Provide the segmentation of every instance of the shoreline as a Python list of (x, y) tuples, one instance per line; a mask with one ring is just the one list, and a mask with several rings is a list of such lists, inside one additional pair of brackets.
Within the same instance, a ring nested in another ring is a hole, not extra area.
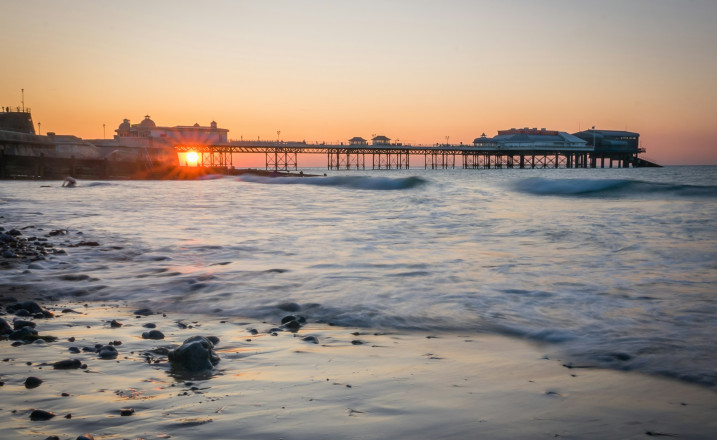
[[(34, 319), (40, 336), (56, 336), (56, 342), (11, 343), (18, 341), (0, 340), (2, 358), (0, 427), (13, 437), (74, 439), (85, 432), (97, 438), (255, 438), (259, 439), (348, 438), (644, 438), (654, 436), (707, 439), (717, 434), (717, 393), (694, 385), (641, 374), (589, 368), (566, 369), (560, 360), (547, 357), (538, 345), (502, 336), (456, 333), (382, 332), (307, 322), (297, 333), (282, 329), (280, 322), (259, 322), (232, 317), (165, 313), (139, 314), (128, 304), (116, 302), (51, 301), (41, 298), (41, 306), (53, 311), (54, 318)], [(189, 377), (174, 373), (162, 347), (172, 348), (193, 335), (211, 335), (220, 338), (215, 350), (221, 359), (209, 375)], [(53, 362), (78, 358), (87, 367), (73, 370), (52, 369)], [(113, 344), (120, 355), (115, 359), (101, 359), (94, 349), (103, 344)], [(33, 408), (51, 412), (56, 416), (43, 422), (29, 419)], [(153, 326), (165, 335), (161, 340), (142, 339), (141, 334)], [(7, 314), (9, 291), (0, 292), (4, 318), (12, 324), (13, 314)], [(40, 386), (28, 390), (23, 384), (29, 376), (42, 379)], [(13, 300), (31, 299), (31, 292), (18, 292)]]
[[(119, 301), (85, 300), (81, 297), (53, 297), (29, 284), (0, 285), (0, 317), (14, 327), (14, 320), (34, 322), (38, 337), (12, 340), (6, 335), (0, 338), (0, 396), (0, 426), (10, 438), (75, 439), (86, 432), (99, 439), (154, 438), (194, 439), (199, 438), (297, 439), (475, 438), (506, 439), (524, 438), (637, 439), (656, 437), (707, 439), (717, 437), (717, 391), (672, 379), (638, 373), (594, 368), (566, 367), (563, 360), (546, 354), (554, 347), (511, 337), (464, 331), (389, 331), (318, 324), (307, 314), (307, 323), (295, 332), (281, 327), (282, 316), (303, 313), (300, 307), (277, 306), (272, 320), (260, 321), (236, 316), (193, 314), (155, 309), (154, 313), (135, 313), (141, 305)], [(93, 241), (79, 232), (45, 226), (17, 226), (19, 235), (3, 228), (0, 233), (14, 237), (16, 257), (0, 259), (11, 264), (0, 266), (0, 277), (18, 276), (37, 259), (65, 260), (64, 247), (93, 246)], [(166, 353), (192, 336), (216, 336), (219, 340), (215, 349), (221, 359), (208, 374), (185, 375), (175, 370)], [(13, 303), (35, 300), (54, 317), (15, 316)], [(77, 359), (80, 369), (54, 369), (53, 363)], [(97, 348), (111, 346), (117, 351), (117, 358), (102, 359)], [(31, 420), (34, 409), (55, 414), (47, 420)], [(144, 339), (143, 332), (162, 331), (164, 339)], [(26, 386), (29, 377), (41, 379), (38, 387)]]

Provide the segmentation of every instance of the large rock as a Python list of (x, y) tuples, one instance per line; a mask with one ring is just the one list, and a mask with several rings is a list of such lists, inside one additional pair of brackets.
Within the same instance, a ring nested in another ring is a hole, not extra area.
[(168, 357), (173, 366), (189, 371), (196, 372), (211, 370), (220, 360), (219, 356), (214, 351), (214, 344), (207, 338), (203, 336), (194, 336), (185, 340), (181, 346), (176, 349), (169, 352)]

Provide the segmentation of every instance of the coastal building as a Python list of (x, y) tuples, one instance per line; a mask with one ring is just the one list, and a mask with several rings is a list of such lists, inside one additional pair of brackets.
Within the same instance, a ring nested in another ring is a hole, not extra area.
[(594, 151), (599, 152), (616, 152), (635, 153), (639, 152), (639, 133), (626, 131), (610, 130), (598, 130), (594, 129), (581, 131), (573, 134), (578, 137), (586, 141), (587, 145), (594, 147)]
[(354, 137), (350, 139), (349, 140), (349, 145), (352, 146), (364, 146), (368, 144), (367, 140), (361, 137)]
[(372, 138), (372, 145), (377, 146), (386, 146), (390, 145), (390, 141), (391, 139), (385, 136), (381, 135)]
[(618, 167), (627, 167), (630, 163), (634, 166), (655, 166), (655, 164), (645, 159), (638, 158), (638, 154), (646, 151), (640, 147), (639, 138), (639, 133), (626, 131), (614, 130), (600, 130), (593, 127), (592, 129), (578, 132), (573, 135), (584, 140), (593, 150), (592, 156), (593, 166), (596, 168), (599, 161), (601, 168), (605, 166), (607, 161), (608, 166), (612, 168), (615, 161)]
[(588, 145), (586, 141), (578, 137), (565, 132), (527, 127), (519, 129), (513, 128), (506, 130), (499, 130), (497, 136), (489, 138), (484, 134), (480, 137), (473, 140), (474, 147), (519, 150), (578, 150), (591, 151), (592, 147)]
[(200, 144), (204, 145), (217, 144), (223, 144), (227, 142), (228, 129), (218, 128), (216, 121), (212, 121), (209, 126), (201, 126), (197, 123), (191, 126), (176, 126), (172, 127), (162, 126), (157, 126), (147, 114), (143, 120), (137, 124), (130, 124), (129, 119), (124, 119), (116, 131), (115, 139), (119, 141), (123, 144), (131, 143), (138, 144), (146, 144), (148, 139), (167, 141), (174, 144)]

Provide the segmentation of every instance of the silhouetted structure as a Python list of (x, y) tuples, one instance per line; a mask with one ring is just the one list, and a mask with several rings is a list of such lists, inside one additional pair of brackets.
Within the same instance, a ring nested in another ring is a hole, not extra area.
[(605, 168), (606, 161), (611, 169), (615, 163), (618, 167), (628, 167), (631, 165), (634, 167), (658, 167), (659, 165), (638, 157), (638, 154), (645, 152), (645, 149), (641, 148), (639, 142), (639, 133), (626, 131), (612, 130), (592, 129), (578, 132), (573, 135), (582, 139), (594, 150), (591, 156), (592, 162), (592, 167), (597, 167), (598, 161), (601, 168)]

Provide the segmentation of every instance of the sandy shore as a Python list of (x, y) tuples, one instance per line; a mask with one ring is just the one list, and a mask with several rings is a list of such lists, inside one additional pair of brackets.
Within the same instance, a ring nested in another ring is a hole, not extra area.
[[(535, 438), (668, 438), (711, 439), (717, 437), (717, 392), (679, 382), (636, 374), (588, 368), (566, 368), (561, 360), (546, 355), (548, 348), (502, 337), (458, 334), (386, 333), (308, 323), (296, 333), (275, 331), (283, 312), (277, 310), (277, 322), (250, 322), (233, 317), (163, 314), (161, 310), (149, 316), (136, 315), (127, 305), (44, 301), (42, 305), (56, 314), (54, 318), (35, 320), (39, 334), (57, 337), (57, 341), (16, 344), (9, 340), (1, 340), (0, 428), (4, 438), (73, 439), (86, 432), (98, 439), (176, 438), (181, 439), (302, 439), (475, 438), (498, 439)], [(221, 339), (216, 348), (221, 360), (210, 375), (196, 378), (174, 376), (166, 356), (152, 349), (177, 346), (193, 335), (214, 335)], [(120, 355), (116, 359), (102, 360), (91, 347), (113, 343)], [(53, 362), (78, 358), (87, 368), (67, 370), (53, 369)], [(166, 336), (162, 341), (141, 338), (152, 323)], [(55, 413), (53, 418), (42, 421), (30, 420), (33, 408)], [(25, 386), (28, 376), (43, 380), (35, 389)], [(112, 319), (122, 323), (121, 327), (111, 326)], [(22, 292), (5, 292), (5, 307), (9, 295)], [(313, 335), (318, 343), (303, 340)], [(12, 314), (2, 316), (12, 323)]]

